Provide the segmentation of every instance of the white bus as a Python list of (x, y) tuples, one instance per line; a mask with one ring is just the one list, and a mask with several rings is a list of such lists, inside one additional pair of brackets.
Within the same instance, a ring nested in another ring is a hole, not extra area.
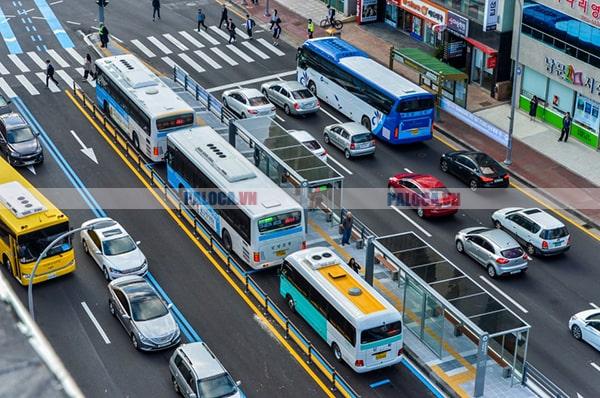
[(280, 265), (286, 255), (305, 248), (306, 238), (303, 210), (299, 204), (209, 126), (191, 128), (169, 134), (167, 138), (167, 152), (166, 159), (168, 184), (179, 192), (180, 198), (198, 214), (221, 238), (226, 250), (234, 253), (255, 270)]
[(134, 55), (127, 54), (98, 59), (95, 63), (98, 74), (96, 89), (96, 101), (106, 116), (110, 117), (127, 135), (137, 149), (153, 161), (162, 161), (166, 148), (166, 137), (168, 133), (177, 129), (194, 125), (194, 111), (191, 107), (163, 82)]
[(301, 315), (317, 333), (324, 339), (338, 361), (345, 361), (355, 372), (362, 373), (397, 364), (402, 360), (403, 352), (402, 314), (356, 273), (339, 257), (328, 248), (316, 247), (296, 252), (286, 257), (280, 272), (280, 293), (291, 309)]

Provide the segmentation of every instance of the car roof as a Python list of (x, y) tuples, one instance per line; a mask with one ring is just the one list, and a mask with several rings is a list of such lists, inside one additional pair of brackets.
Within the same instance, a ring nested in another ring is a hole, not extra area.
[(476, 231), (476, 234), (481, 236), (489, 240), (501, 249), (505, 249), (517, 247), (521, 247), (520, 246), (517, 241), (504, 231), (498, 229), (492, 228), (494, 229), (487, 229), (483, 231)]
[(242, 94), (247, 97), (252, 98), (257, 97), (261, 97), (265, 96), (257, 89), (253, 88), (242, 88), (244, 89), (240, 89), (232, 91), (232, 93), (235, 92)]
[(194, 371), (198, 378), (202, 379), (225, 373), (227, 373), (222, 365), (206, 345), (204, 342), (194, 342), (196, 343), (182, 344), (179, 349), (183, 352), (190, 362)]
[(11, 112), (3, 115), (0, 115), (0, 117), (3, 121), (4, 124), (8, 129), (16, 127), (26, 126), (28, 125), (24, 118), (20, 114), (15, 112)]
[(403, 178), (412, 180), (423, 188), (445, 188), (445, 185), (437, 178), (431, 175), (425, 174), (412, 174)]
[(292, 91), (304, 90), (306, 87), (298, 82), (296, 81), (284, 81), (282, 82), (278, 82), (274, 83), (277, 84), (282, 87), (283, 87)]
[(308, 132), (305, 130), (288, 130), (288, 133), (293, 137), (302, 142), (315, 140), (314, 136), (313, 136)]
[(345, 123), (342, 123), (338, 125), (342, 127), (347, 131), (348, 131), (351, 136), (359, 134), (370, 133), (367, 128), (360, 124), (361, 123), (353, 122), (349, 122)]
[(528, 209), (524, 209), (519, 212), (524, 215), (531, 220), (535, 222), (545, 229), (559, 228), (565, 226), (561, 221), (544, 211), (540, 209), (536, 208), (530, 208)]
[(132, 280), (124, 282), (125, 283), (116, 284), (126, 295), (131, 301), (144, 297), (149, 297), (153, 296), (158, 297), (157, 293), (154, 290), (148, 282), (142, 278), (137, 279), (139, 280)]
[(117, 238), (117, 237), (128, 236), (128, 233), (124, 229), (117, 221), (111, 219), (107, 219), (97, 223), (94, 227), (94, 230), (99, 238), (104, 241), (105, 240)]

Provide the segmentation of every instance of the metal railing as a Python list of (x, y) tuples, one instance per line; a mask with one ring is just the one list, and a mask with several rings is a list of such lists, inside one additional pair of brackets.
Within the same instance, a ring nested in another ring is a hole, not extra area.
[(285, 339), (293, 341), (305, 356), (306, 363), (315, 365), (322, 373), (329, 382), (329, 388), (348, 398), (361, 398), (341, 376), (338, 372), (302, 333), (279, 308), (276, 304), (238, 263), (234, 257), (226, 251), (220, 240), (187, 206), (181, 199), (177, 191), (169, 187), (158, 173), (152, 168), (146, 167), (147, 162), (128, 139), (89, 97), (85, 93), (74, 81), (73, 90), (76, 99), (80, 101), (84, 108), (92, 112), (93, 117), (99, 122), (115, 144), (134, 162), (138, 170), (144, 173), (152, 185), (162, 193), (162, 199), (169, 203), (179, 218), (187, 222), (194, 235), (200, 242), (204, 242), (209, 252), (218, 255), (228, 275), (234, 275), (243, 287), (245, 292), (251, 296), (259, 303), (263, 314), (281, 328)]
[(527, 362), (525, 362), (524, 367), (523, 380), (523, 384), (528, 385), (533, 384), (544, 393), (551, 397), (560, 398), (569, 398), (569, 396), (553, 382), (545, 376), (538, 370)]

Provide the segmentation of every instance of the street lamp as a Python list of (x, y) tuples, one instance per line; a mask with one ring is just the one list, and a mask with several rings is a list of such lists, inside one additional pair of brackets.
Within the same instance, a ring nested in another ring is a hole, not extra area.
[(269, 0), (266, 0), (265, 5), (265, 11), (264, 16), (269, 17), (271, 15), (269, 11)]
[(519, 64), (520, 44), (521, 34), (522, 12), (523, 7), (522, 0), (516, 0), (519, 7), (518, 18), (518, 24), (513, 25), (519, 30), (517, 34), (516, 53), (513, 74), (513, 85), (509, 128), (508, 135), (508, 139), (506, 155), (506, 158), (503, 163), (507, 165), (512, 165), (512, 147), (514, 123), (515, 110), (519, 96), (518, 89), (518, 77), (523, 72)]
[(32, 293), (34, 277), (40, 262), (44, 258), (48, 251), (54, 247), (57, 243), (67, 237), (83, 230), (93, 230), (97, 223), (93, 223), (84, 227), (80, 227), (66, 232), (62, 234), (52, 241), (42, 252), (38, 257), (36, 262), (29, 277), (28, 292), (28, 306), (31, 318), (35, 321), (34, 310), (33, 297)]
[(104, 24), (104, 8), (109, 4), (109, 0), (96, 0), (97, 5), (98, 3), (99, 9), (99, 15), (98, 19), (100, 24)]

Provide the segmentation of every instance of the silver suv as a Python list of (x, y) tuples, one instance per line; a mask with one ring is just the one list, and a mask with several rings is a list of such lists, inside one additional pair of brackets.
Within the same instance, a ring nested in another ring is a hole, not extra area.
[(326, 126), (324, 130), (324, 140), (326, 144), (332, 144), (342, 150), (346, 159), (357, 156), (372, 155), (375, 153), (375, 142), (373, 137), (369, 130), (361, 124), (353, 122), (337, 124)]
[(240, 382), (234, 382), (232, 378), (215, 356), (203, 342), (195, 342), (197, 343), (184, 344), (178, 347), (170, 358), (169, 365), (173, 386), (176, 392), (187, 398), (206, 397), (225, 397), (240, 398), (244, 396), (239, 388)]
[(571, 237), (565, 225), (557, 219), (540, 209), (536, 208), (506, 208), (494, 212), (491, 217), (496, 228), (503, 229), (507, 231), (517, 238), (525, 247), (529, 255), (551, 255), (561, 253), (570, 249), (571, 243)]

